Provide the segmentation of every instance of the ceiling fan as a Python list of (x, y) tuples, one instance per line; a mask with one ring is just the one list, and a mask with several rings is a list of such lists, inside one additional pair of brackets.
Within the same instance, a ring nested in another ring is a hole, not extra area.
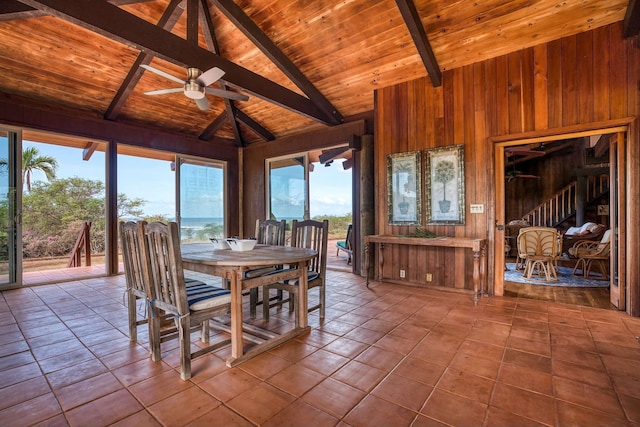
[(507, 181), (507, 183), (511, 182), (517, 178), (532, 179), (540, 179), (540, 176), (527, 174), (522, 173), (522, 171), (516, 170), (514, 166), (514, 169), (506, 173), (505, 174), (505, 178)]
[(514, 147), (510, 148), (510, 147), (505, 148), (505, 153), (507, 157), (516, 155), (521, 156), (531, 156), (540, 157), (545, 155), (544, 147), (542, 144), (539, 148), (535, 149), (531, 149), (523, 147)]
[(245, 95), (231, 91), (215, 88), (207, 87), (218, 80), (226, 73), (219, 68), (214, 67), (203, 73), (199, 68), (187, 68), (187, 79), (184, 81), (170, 74), (150, 66), (143, 64), (141, 67), (182, 85), (182, 87), (163, 89), (145, 92), (146, 95), (159, 95), (179, 92), (183, 92), (186, 97), (193, 99), (200, 110), (208, 110), (210, 106), (209, 102), (205, 95), (209, 94), (235, 100), (246, 101), (250, 98)]

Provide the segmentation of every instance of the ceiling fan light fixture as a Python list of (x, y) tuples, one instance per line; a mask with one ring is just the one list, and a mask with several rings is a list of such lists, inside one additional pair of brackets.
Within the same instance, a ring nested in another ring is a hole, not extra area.
[(205, 88), (197, 83), (193, 82), (186, 82), (184, 86), (184, 95), (191, 99), (200, 99), (205, 97)]

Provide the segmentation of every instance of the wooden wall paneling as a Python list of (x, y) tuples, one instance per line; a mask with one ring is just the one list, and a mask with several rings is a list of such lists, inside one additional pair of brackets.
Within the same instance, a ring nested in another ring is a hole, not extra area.
[[(477, 173), (478, 169), (477, 156), (478, 147), (475, 143), (475, 133), (476, 133), (475, 118), (476, 104), (482, 101), (475, 98), (478, 96), (475, 89), (475, 76), (476, 68), (473, 64), (463, 68), (463, 77), (464, 97), (466, 101), (464, 104), (464, 139), (455, 143), (464, 143), (465, 183), (465, 221), (470, 227), (463, 227), (459, 226), (455, 227), (455, 236), (460, 237), (467, 235), (467, 233), (475, 234), (476, 226), (474, 219), (469, 216), (469, 200), (475, 200), (477, 180), (479, 177)], [(462, 256), (466, 255), (466, 251), (461, 249)], [(470, 176), (473, 182), (470, 186), (469, 180)], [(482, 74), (478, 77), (482, 78)]]
[[(410, 83), (407, 82), (399, 86), (395, 94), (395, 106), (393, 118), (394, 122), (393, 141), (395, 142), (392, 153), (409, 151), (407, 135), (409, 124), (407, 121), (408, 96)], [(407, 265), (408, 251), (410, 248), (399, 245), (392, 245), (385, 250), (392, 253), (391, 259), (396, 259), (400, 261), (400, 265), (394, 264), (390, 266), (390, 270), (391, 276), (396, 280), (400, 280), (399, 273), (400, 268), (407, 270)], [(391, 226), (390, 234), (407, 234), (410, 232), (408, 226)]]
[(497, 88), (496, 65), (496, 59), (490, 59), (482, 63), (484, 68), (484, 81), (482, 85), (485, 93), (484, 96), (485, 105), (484, 107), (486, 123), (485, 127), (487, 134), (495, 134), (498, 132), (497, 103)]
[(391, 143), (390, 126), (391, 126), (389, 118), (392, 105), (390, 98), (389, 90), (383, 91), (375, 90), (376, 104), (376, 109), (380, 117), (385, 119), (376, 120), (376, 129), (374, 137), (375, 144), (374, 149), (376, 193), (375, 201), (377, 214), (375, 220), (376, 228), (376, 233), (383, 234), (387, 232), (386, 225), (387, 221), (386, 188), (386, 170), (387, 154), (389, 154)]
[(571, 36), (562, 39), (562, 54), (561, 59), (562, 63), (563, 83), (562, 98), (563, 110), (562, 124), (565, 126), (573, 125), (578, 123), (578, 110), (579, 106), (577, 80), (579, 62), (577, 58), (577, 40), (576, 36)]
[(434, 144), (438, 146), (444, 145), (445, 133), (445, 127), (444, 98), (444, 85), (436, 88), (431, 88), (430, 92), (433, 96), (435, 113), (435, 119), (434, 126), (436, 134), (435, 133)]
[[(472, 112), (474, 107), (473, 98), (473, 91), (470, 85), (473, 81), (470, 77), (471, 65), (454, 70), (454, 95), (453, 99), (455, 115), (454, 120), (454, 140), (448, 141), (447, 145), (460, 144), (464, 144), (465, 148), (465, 167), (468, 162), (468, 158), (474, 154), (468, 150), (469, 146), (467, 143), (466, 135), (469, 131), (467, 118), (470, 109)], [(438, 250), (445, 252), (445, 265), (451, 265), (455, 267), (451, 272), (453, 278), (446, 277), (449, 272), (445, 271), (444, 283), (452, 283), (454, 287), (461, 283), (464, 284), (464, 269), (460, 268), (464, 263), (464, 252), (456, 249), (451, 250), (439, 248)], [(451, 229), (440, 234), (451, 236), (458, 236), (458, 227), (451, 227)], [(469, 171), (465, 169), (465, 175), (468, 176)], [(443, 227), (444, 230), (449, 227)]]
[[(635, 193), (629, 195), (627, 199), (627, 231), (626, 229), (627, 242), (635, 242), (635, 244), (627, 245), (626, 250), (626, 258), (627, 262), (626, 266), (627, 288), (627, 313), (636, 317), (640, 316), (640, 271), (637, 267), (640, 256), (640, 249), (637, 243), (640, 239), (640, 226), (637, 220), (637, 215), (632, 214), (640, 211), (640, 197), (638, 194), (640, 191), (640, 137), (638, 124), (639, 120), (636, 114), (640, 113), (640, 105), (635, 104), (637, 109), (633, 112), (636, 117), (631, 125), (631, 129), (628, 134), (627, 149), (628, 157), (630, 160), (627, 181), (627, 188), (634, 189)], [(635, 78), (640, 80), (640, 65), (633, 68), (636, 73)], [(635, 53), (636, 63), (640, 62), (640, 55)], [(635, 36), (636, 42), (638, 41), (638, 36)]]
[(443, 139), (440, 141), (438, 146), (445, 146), (455, 139), (454, 135), (455, 127), (454, 121), (455, 117), (454, 92), (454, 84), (455, 74), (454, 70), (450, 70), (443, 73), (443, 88), (442, 95), (443, 111), (444, 115), (443, 120)]
[(496, 71), (495, 75), (496, 83), (496, 108), (495, 108), (497, 120), (497, 134), (500, 135), (508, 134), (509, 130), (510, 118), (508, 113), (509, 109), (509, 94), (510, 88), (509, 84), (507, 56), (502, 56), (495, 59), (496, 67)]
[[(640, 114), (640, 80), (638, 76), (640, 75), (640, 55), (637, 54), (640, 52), (640, 37), (636, 35), (636, 37), (625, 39), (626, 54), (627, 60), (627, 76), (628, 80), (627, 85), (629, 89), (627, 92), (627, 116), (634, 116)], [(634, 86), (637, 90), (633, 90)]]
[(485, 226), (486, 224), (485, 217), (488, 207), (484, 196), (487, 185), (487, 166), (492, 163), (487, 160), (487, 149), (485, 127), (486, 122), (485, 113), (485, 89), (483, 84), (486, 80), (484, 67), (480, 62), (474, 65), (473, 73), (474, 103), (474, 140), (476, 164), (474, 166), (475, 171), (474, 190), (470, 198), (468, 198), (466, 203), (468, 207), (472, 203), (482, 203), (485, 207), (485, 214), (475, 214), (471, 215), (469, 211), (465, 212), (467, 220), (472, 219), (474, 224), (474, 232), (473, 236), (482, 236), (486, 234)]
[(593, 62), (593, 83), (594, 121), (604, 121), (610, 118), (609, 78), (610, 60), (609, 31), (609, 27), (601, 27), (594, 30), (593, 50), (595, 58)]
[(547, 128), (549, 124), (548, 105), (548, 96), (547, 89), (548, 85), (547, 70), (547, 44), (538, 45), (533, 48), (533, 55), (534, 101), (534, 129), (538, 130)]
[(621, 25), (610, 27), (610, 35), (611, 39), (610, 50), (610, 94), (610, 115), (612, 119), (627, 117), (627, 100), (626, 98), (628, 90), (638, 90), (637, 85), (632, 89), (627, 87), (623, 82), (627, 82), (627, 53), (623, 39), (623, 30)]
[[(409, 121), (407, 129), (408, 147), (408, 151), (420, 151), (420, 176), (421, 183), (424, 174), (423, 151), (426, 138), (424, 130), (425, 128), (425, 115), (426, 105), (425, 94), (427, 79), (417, 79), (410, 82), (408, 86), (407, 103), (407, 117)], [(421, 253), (415, 250), (409, 250), (406, 255), (407, 259), (407, 267), (406, 272), (408, 280), (416, 282), (422, 282), (419, 279), (419, 271), (424, 269), (425, 263)], [(424, 225), (424, 200), (422, 200), (420, 223)], [(421, 187), (424, 193), (424, 187)], [(414, 230), (410, 229), (409, 233)]]
[(593, 81), (594, 77), (593, 73), (594, 51), (593, 49), (594, 45), (593, 32), (585, 32), (577, 35), (577, 78), (578, 82), (577, 86), (578, 96), (578, 123), (587, 123), (594, 121), (594, 100)]
[(535, 108), (534, 65), (534, 53), (533, 48), (527, 48), (522, 51), (521, 59), (521, 82), (523, 126), (523, 131), (530, 131), (535, 129)]
[(560, 39), (549, 43), (547, 50), (548, 54), (547, 57), (548, 83), (547, 87), (548, 105), (548, 120), (549, 128), (562, 127), (563, 110), (562, 95), (563, 88), (562, 59), (562, 43)]
[(504, 114), (508, 114), (509, 120), (509, 133), (519, 133), (524, 131), (523, 116), (522, 83), (522, 51), (518, 51), (507, 55), (508, 91), (508, 108)]
[[(424, 120), (407, 124), (415, 135), (425, 135), (422, 149), (461, 143), (465, 144), (467, 203), (486, 203), (485, 216), (468, 216), (466, 226), (428, 226), (439, 235), (477, 235), (486, 230), (491, 243), (500, 235), (493, 227), (493, 211), (498, 189), (505, 190), (505, 182), (493, 183), (495, 167), (503, 167), (504, 158), (494, 159), (493, 147), (485, 142), (488, 138), (499, 143), (499, 138), (521, 130), (532, 136), (554, 135), (559, 127), (586, 129), (598, 128), (597, 118), (609, 120), (634, 116), (640, 112), (638, 85), (640, 78), (640, 54), (637, 47), (637, 38), (623, 42), (619, 23), (579, 37), (570, 37), (470, 66), (444, 71), (442, 88), (432, 88), (423, 82), (380, 89), (380, 99), (389, 105), (378, 107), (376, 119), (386, 124), (377, 129), (398, 125), (389, 121), (402, 120), (396, 109), (405, 101), (402, 91), (419, 91), (425, 96)], [(425, 257), (427, 265), (409, 278), (420, 284), (426, 283), (420, 272), (434, 274), (434, 284), (454, 288), (471, 284), (471, 272), (458, 277), (457, 270), (465, 271), (471, 260), (464, 256), (460, 259), (450, 250), (435, 250), (429, 248)], [(638, 135), (632, 134), (629, 153), (629, 174), (637, 173), (639, 150)], [(502, 272), (495, 267), (497, 245), (490, 244), (488, 276), (490, 281)], [(394, 139), (384, 152), (400, 151), (401, 143)], [(591, 75), (581, 75), (581, 63), (592, 69)], [(412, 103), (420, 102), (421, 94), (409, 95)], [(628, 198), (634, 200), (636, 211), (640, 202), (637, 193)], [(583, 103), (590, 104), (585, 111), (580, 109)], [(386, 213), (386, 204), (377, 211)], [(516, 116), (510, 116), (511, 110), (516, 110)], [(637, 265), (637, 250), (633, 261)], [(586, 55), (592, 58), (580, 61)]]

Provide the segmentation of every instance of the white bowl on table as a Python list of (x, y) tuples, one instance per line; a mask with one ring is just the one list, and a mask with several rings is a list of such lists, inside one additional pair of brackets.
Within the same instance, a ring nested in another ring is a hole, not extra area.
[(210, 238), (210, 240), (213, 244), (214, 245), (214, 249), (219, 250), (229, 250), (230, 248), (229, 244), (226, 239)]
[(231, 249), (235, 251), (248, 251), (253, 250), (256, 245), (257, 241), (254, 239), (226, 239)]

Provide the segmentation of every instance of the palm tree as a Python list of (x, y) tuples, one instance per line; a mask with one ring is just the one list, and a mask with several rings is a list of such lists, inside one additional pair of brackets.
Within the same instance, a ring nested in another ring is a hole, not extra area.
[[(58, 166), (57, 160), (54, 157), (40, 154), (37, 148), (33, 147), (24, 148), (22, 155), (22, 174), (23, 186), (26, 181), (28, 191), (31, 191), (31, 177), (34, 171), (39, 171), (43, 172), (49, 181), (55, 179)], [(0, 168), (7, 168), (7, 159), (0, 159)]]
[(36, 147), (29, 147), (24, 149), (22, 155), (22, 173), (23, 185), (26, 181), (27, 187), (27, 191), (31, 191), (31, 176), (34, 171), (40, 171), (44, 173), (48, 181), (50, 181), (56, 177), (56, 173), (58, 166), (57, 160), (54, 157), (46, 155), (41, 155)]

